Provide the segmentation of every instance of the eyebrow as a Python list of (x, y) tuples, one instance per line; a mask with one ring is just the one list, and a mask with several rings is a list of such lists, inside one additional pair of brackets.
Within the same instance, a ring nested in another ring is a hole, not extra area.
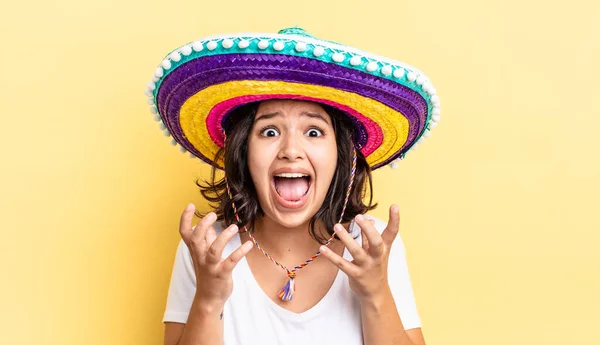
[[(330, 124), (324, 116), (320, 114), (316, 113), (308, 112), (304, 111), (299, 114), (312, 118), (317, 119), (323, 120), (322, 121), (329, 125)], [(262, 114), (255, 119), (254, 123), (256, 123), (260, 120), (265, 120), (273, 118), (277, 116), (282, 116), (281, 112), (274, 112), (272, 113)]]

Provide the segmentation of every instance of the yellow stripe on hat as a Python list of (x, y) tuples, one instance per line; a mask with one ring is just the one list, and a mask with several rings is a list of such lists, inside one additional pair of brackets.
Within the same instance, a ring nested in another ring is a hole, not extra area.
[[(384, 139), (381, 145), (365, 158), (370, 166), (386, 161), (390, 156), (400, 150), (408, 138), (409, 126), (408, 120), (404, 115), (380, 102), (354, 93), (340, 90), (330, 87), (308, 84), (295, 83), (280, 81), (264, 81), (244, 80), (242, 81), (233, 81), (210, 86), (198, 92), (185, 101), (180, 110), (180, 124), (184, 135), (199, 152), (209, 159), (213, 159), (220, 147), (210, 138), (206, 125), (206, 117), (214, 106), (229, 99), (249, 95), (290, 94), (328, 100), (349, 106), (358, 112), (378, 123), (381, 128)], [(217, 161), (218, 166), (223, 166), (223, 161)]]

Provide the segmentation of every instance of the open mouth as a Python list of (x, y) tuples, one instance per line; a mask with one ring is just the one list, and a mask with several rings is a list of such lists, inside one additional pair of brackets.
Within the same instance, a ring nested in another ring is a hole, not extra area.
[(310, 175), (303, 173), (280, 173), (273, 176), (273, 186), (278, 196), (287, 204), (294, 204), (301, 203), (310, 190), (311, 184), (311, 179)]

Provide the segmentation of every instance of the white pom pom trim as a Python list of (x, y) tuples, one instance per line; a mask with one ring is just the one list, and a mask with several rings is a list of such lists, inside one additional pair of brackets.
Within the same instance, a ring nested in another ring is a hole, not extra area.
[(429, 81), (426, 81), (422, 87), (429, 95), (433, 95), (435, 94), (434, 91), (435, 90)]
[(176, 146), (177, 146), (178, 143), (177, 142), (173, 137), (171, 140), (171, 145)]
[(180, 53), (177, 51), (173, 51), (169, 56), (170, 60), (176, 62), (180, 61), (181, 57)]
[(238, 42), (238, 48), (243, 49), (247, 48), (249, 46), (250, 42), (247, 40), (240, 40), (242, 41)]
[(277, 51), (280, 51), (284, 49), (285, 47), (285, 46), (284, 42), (278, 41), (273, 44), (273, 49)]
[(416, 80), (417, 79), (417, 75), (416, 73), (411, 71), (411, 72), (408, 73), (407, 78), (408, 80), (412, 82)]
[(157, 114), (156, 113), (153, 117), (154, 121), (159, 122), (157, 121), (161, 121), (161, 116)]
[(362, 62), (362, 58), (359, 56), (354, 56), (350, 59), (350, 63), (352, 66), (356, 66), (361, 64)]
[(163, 60), (161, 64), (164, 69), (167, 70), (171, 68), (172, 66), (171, 61), (167, 59), (166, 59), (164, 60)]
[(154, 105), (154, 101), (153, 98), (148, 98), (147, 100), (147, 104), (150, 105)]
[(422, 75), (421, 75), (417, 77), (416, 81), (418, 85), (423, 85), (425, 83), (426, 79), (426, 77)]
[(261, 40), (260, 42), (259, 40), (258, 47), (259, 49), (263, 50), (267, 48), (268, 48), (269, 44), (270, 43), (266, 40)]
[(395, 161), (392, 161), (390, 165), (391, 169), (398, 169), (398, 160), (393, 160)]
[(302, 42), (298, 42), (295, 47), (295, 50), (299, 52), (301, 52), (305, 51), (307, 46), (306, 43)]
[(165, 127), (164, 123), (160, 122), (162, 123), (159, 123), (159, 127), (161, 131), (166, 129), (166, 125)]
[(208, 42), (206, 46), (208, 50), (212, 50), (211, 51), (217, 48), (218, 45), (216, 41), (211, 41), (209, 42)]
[(156, 87), (154, 82), (150, 82), (147, 84), (147, 88), (152, 91), (155, 90)]
[(190, 152), (189, 155), (189, 157), (193, 159), (197, 158), (194, 154)]
[(432, 111), (432, 115), (440, 115), (440, 109), (441, 108), (435, 107), (434, 108)]
[(437, 127), (438, 123), (437, 122), (433, 122), (433, 121), (429, 123), (430, 128), (433, 129)]
[(167, 137), (171, 137), (171, 135), (169, 131), (168, 130), (164, 130), (166, 131), (163, 131), (163, 134)]
[(319, 46), (316, 46), (313, 51), (313, 55), (317, 57), (323, 55), (325, 51), (323, 47)]
[(398, 69), (394, 70), (393, 75), (394, 77), (399, 79), (403, 77), (405, 73), (403, 68), (396, 68)]
[(181, 53), (185, 56), (189, 56), (192, 52), (192, 48), (188, 45), (185, 46), (181, 48)]
[(200, 41), (194, 41), (192, 45), (192, 49), (197, 52), (198, 52), (202, 51), (204, 47), (203, 48), (203, 43)]
[(438, 115), (433, 115), (431, 118), (432, 121), (435, 122), (439, 122), (440, 120), (440, 116)]
[(180, 152), (185, 153), (188, 151), (184, 148), (186, 147), (180, 146), (179, 148)]
[(374, 72), (378, 68), (378, 64), (375, 62), (369, 62), (366, 67), (366, 70), (370, 72)]
[(160, 78), (164, 75), (164, 71), (162, 67), (158, 66), (155, 72), (155, 76), (159, 78)]
[(153, 114), (158, 114), (158, 111), (156, 107), (152, 106), (151, 108), (150, 106), (150, 112)]
[(144, 91), (144, 94), (149, 97), (153, 97), (153, 95), (152, 91), (151, 91), (147, 89)]
[(386, 76), (390, 75), (392, 72), (392, 67), (389, 65), (384, 66), (381, 70), (381, 73)]
[(343, 62), (345, 58), (344, 54), (337, 52), (339, 53), (334, 53), (332, 56), (332, 60), (339, 63)]
[(222, 48), (229, 49), (233, 46), (233, 41), (230, 39), (225, 39), (222, 41), (222, 45), (224, 47)]

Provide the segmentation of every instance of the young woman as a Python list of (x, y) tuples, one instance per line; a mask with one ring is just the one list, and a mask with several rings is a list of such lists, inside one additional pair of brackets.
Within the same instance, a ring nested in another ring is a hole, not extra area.
[[(165, 344), (425, 344), (399, 232), (399, 207), (391, 205), (387, 223), (364, 214), (372, 209), (371, 170), (399, 160), (439, 121), (439, 100), (432, 85), (422, 73), (408, 65), (327, 41), (317, 40), (299, 28), (282, 30), (278, 35), (246, 34), (213, 37), (191, 43), (171, 52), (158, 68), (148, 89), (152, 110), (167, 135), (173, 135), (173, 143), (213, 166), (212, 180), (199, 186), (204, 197), (215, 204), (215, 209), (193, 226), (194, 204), (189, 204), (182, 214), (179, 228), (182, 239), (177, 251), (165, 313)], [(225, 177), (217, 179), (215, 169), (222, 169)]]

